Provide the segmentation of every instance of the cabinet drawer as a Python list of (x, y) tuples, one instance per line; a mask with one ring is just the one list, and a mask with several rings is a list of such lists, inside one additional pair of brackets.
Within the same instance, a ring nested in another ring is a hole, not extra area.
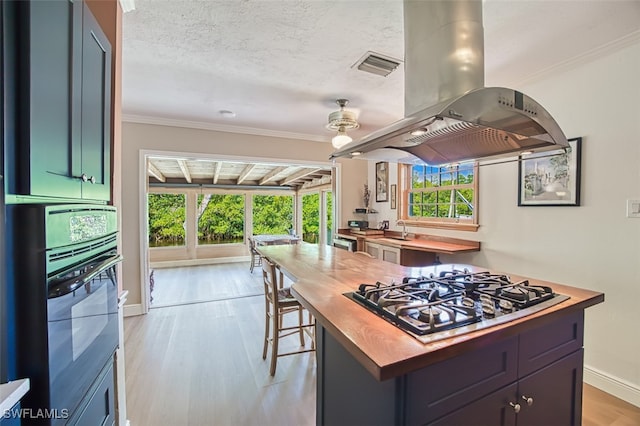
[(382, 254), (382, 260), (386, 261), (391, 263), (400, 264), (400, 249), (398, 248), (389, 247), (385, 246), (381, 246)]
[(107, 365), (107, 371), (98, 379), (99, 383), (86, 405), (78, 415), (70, 420), (68, 424), (75, 426), (92, 425), (111, 426), (115, 424), (115, 380), (113, 368), (113, 359), (111, 359)]
[(497, 426), (509, 426), (516, 425), (516, 416), (515, 412), (509, 403), (513, 401), (517, 391), (517, 384), (514, 383), (465, 406), (444, 417), (439, 419), (432, 423), (429, 423), (430, 426), (484, 426), (488, 425)]
[(584, 312), (580, 311), (565, 316), (559, 320), (520, 334), (519, 349), (519, 363), (518, 370), (520, 378), (527, 375), (583, 347)]
[(517, 350), (518, 338), (514, 336), (488, 346), (438, 363), (408, 375), (406, 382), (406, 403), (405, 412), (407, 424), (424, 424), (454, 411), (470, 401), (476, 400), (517, 380)]

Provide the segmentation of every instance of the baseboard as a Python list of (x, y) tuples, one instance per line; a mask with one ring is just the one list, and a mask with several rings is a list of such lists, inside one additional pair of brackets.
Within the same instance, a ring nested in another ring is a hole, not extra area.
[(123, 316), (126, 317), (142, 315), (143, 313), (142, 305), (140, 304), (132, 304), (130, 305), (124, 305), (124, 309)]
[(193, 259), (181, 260), (163, 261), (151, 262), (149, 267), (155, 269), (176, 267), (193, 266), (207, 265), (227, 263), (250, 262), (250, 256), (238, 256), (236, 257), (213, 258), (207, 259)]
[(635, 406), (640, 407), (640, 388), (623, 380), (606, 374), (594, 368), (585, 366), (583, 373), (584, 373), (583, 380), (587, 383), (602, 390)]

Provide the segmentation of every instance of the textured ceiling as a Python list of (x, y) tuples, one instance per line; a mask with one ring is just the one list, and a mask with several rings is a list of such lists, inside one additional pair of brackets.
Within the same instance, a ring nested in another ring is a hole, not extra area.
[[(402, 66), (385, 78), (351, 68), (368, 50), (403, 59), (402, 0), (214, 0), (198, 1), (135, 0), (136, 10), (124, 15), (123, 36), (123, 112), (130, 121), (150, 119), (181, 120), (215, 125), (245, 127), (329, 141), (333, 134), (324, 128), (329, 113), (336, 110), (335, 98), (349, 98), (348, 108), (357, 113), (362, 128), (349, 133), (356, 139), (403, 117), (403, 73)], [(484, 0), (486, 86), (516, 86), (527, 80), (624, 38), (635, 38), (640, 30), (640, 1), (566, 1)], [(224, 118), (220, 110), (234, 111), (236, 118)]]

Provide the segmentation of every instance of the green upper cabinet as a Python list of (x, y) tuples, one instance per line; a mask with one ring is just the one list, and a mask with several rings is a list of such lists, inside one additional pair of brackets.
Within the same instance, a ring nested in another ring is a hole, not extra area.
[(7, 151), (16, 162), (7, 161), (8, 173), (7, 193), (18, 195), (104, 201), (110, 201), (111, 101), (111, 45), (85, 3), (81, 1), (57, 0), (13, 1), (17, 22), (12, 32), (16, 39), (16, 50), (13, 57), (16, 69), (17, 89), (15, 99), (16, 113), (15, 139), (7, 142), (15, 146)]
[(111, 47), (107, 38), (87, 6), (83, 4), (82, 50), (81, 91), (81, 170), (88, 180), (82, 184), (82, 198), (110, 201), (111, 164)]

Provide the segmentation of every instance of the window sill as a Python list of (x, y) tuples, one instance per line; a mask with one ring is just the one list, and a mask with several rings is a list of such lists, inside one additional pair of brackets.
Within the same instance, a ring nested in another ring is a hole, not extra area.
[(480, 225), (472, 223), (448, 222), (434, 222), (415, 220), (403, 220), (406, 224), (406, 226), (425, 228), (444, 229), (460, 231), (477, 232)]

